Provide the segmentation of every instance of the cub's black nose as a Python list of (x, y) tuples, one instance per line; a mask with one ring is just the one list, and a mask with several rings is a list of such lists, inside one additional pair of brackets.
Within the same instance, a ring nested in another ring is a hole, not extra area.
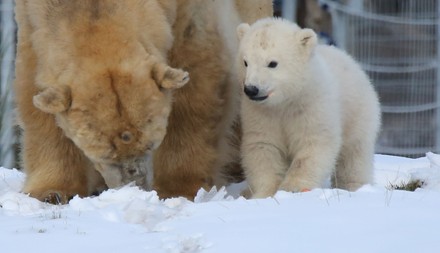
[(259, 93), (259, 89), (255, 86), (251, 85), (245, 85), (244, 89), (244, 93), (250, 98), (256, 97), (258, 94)]
[(251, 85), (245, 85), (244, 90), (244, 92), (250, 100), (257, 101), (262, 101), (268, 98), (268, 95), (263, 94), (263, 95), (261, 94), (259, 89), (255, 86)]

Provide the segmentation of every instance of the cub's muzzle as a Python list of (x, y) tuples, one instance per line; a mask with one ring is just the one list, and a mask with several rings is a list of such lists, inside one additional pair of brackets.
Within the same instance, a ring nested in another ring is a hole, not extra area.
[(258, 87), (257, 87), (253, 85), (245, 85), (244, 88), (244, 92), (248, 98), (254, 101), (262, 101), (268, 98), (268, 95), (266, 94), (261, 94), (261, 92)]

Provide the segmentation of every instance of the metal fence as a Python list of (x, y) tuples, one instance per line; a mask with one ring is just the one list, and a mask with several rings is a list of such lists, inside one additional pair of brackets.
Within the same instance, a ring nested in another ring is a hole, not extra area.
[[(307, 17), (294, 20), (300, 24), (314, 29), (322, 34), (331, 33), (331, 41), (349, 53), (359, 62), (370, 77), (378, 92), (381, 102), (383, 125), (376, 147), (377, 153), (415, 157), (424, 156), (427, 151), (440, 152), (440, 38), (440, 2), (436, 0), (298, 0), (299, 13)], [(292, 12), (291, 9), (284, 8), (283, 12)], [(283, 13), (283, 17), (289, 17), (288, 13)], [(328, 22), (332, 24), (330, 30), (327, 26)], [(291, 2), (287, 0), (282, 2)]]
[(427, 151), (440, 152), (440, 131), (439, 124), (440, 120), (439, 51), (439, 6), (437, 0), (392, 0), (388, 1), (372, 0), (358, 1), (325, 1), (330, 3), (333, 23), (333, 36), (338, 46), (346, 50), (358, 60), (369, 75), (379, 94), (381, 103), (383, 124), (376, 148), (378, 153), (415, 157), (424, 156)]
[(0, 54), (1, 58), (0, 65), (0, 166), (12, 168), (16, 163), (16, 154), (15, 149), (16, 137), (14, 127), (13, 105), (12, 96), (13, 96), (12, 83), (14, 76), (15, 44), (16, 39), (15, 36), (14, 8), (14, 0), (1, 0), (0, 5)]

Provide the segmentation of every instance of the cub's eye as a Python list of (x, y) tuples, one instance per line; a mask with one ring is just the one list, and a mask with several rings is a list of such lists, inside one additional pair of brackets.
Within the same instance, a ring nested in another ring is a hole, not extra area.
[(246, 60), (244, 60), (244, 66), (247, 67), (248, 65)]
[(268, 65), (269, 68), (273, 68), (277, 67), (278, 63), (275, 61), (271, 61)]

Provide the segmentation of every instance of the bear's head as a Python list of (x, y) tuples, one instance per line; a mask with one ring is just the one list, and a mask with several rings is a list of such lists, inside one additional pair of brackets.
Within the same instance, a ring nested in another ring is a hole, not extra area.
[[(114, 69), (100, 68), (96, 65), (79, 72), (73, 72), (76, 76), (70, 84), (46, 87), (33, 98), (34, 106), (47, 113), (54, 114), (58, 125), (62, 128), (66, 136), (72, 140), (97, 167), (110, 187), (115, 187), (131, 181), (136, 178), (130, 178), (130, 174), (135, 175), (145, 176), (144, 159), (155, 149), (160, 145), (166, 133), (167, 123), (172, 104), (172, 100), (170, 90), (181, 87), (189, 80), (188, 73), (181, 70), (172, 68), (162, 63), (156, 62), (152, 56), (151, 59), (143, 59), (127, 68), (123, 67)], [(118, 182), (112, 183), (108, 182), (106, 173), (117, 175), (119, 173), (125, 174), (129, 173), (125, 181), (122, 177)]]
[(305, 84), (304, 80), (305, 74), (308, 70), (309, 63), (317, 43), (317, 36), (311, 29), (300, 29), (297, 25), (286, 20), (275, 18), (267, 18), (258, 21), (251, 26), (245, 23), (241, 24), (237, 27), (237, 33), (240, 43), (238, 62), (240, 77), (243, 87), (243, 91), (247, 98), (256, 103), (268, 105), (275, 105), (300, 95)]
[[(50, 18), (34, 21), (35, 31), (32, 36), (34, 49), (38, 57), (36, 83), (40, 91), (32, 98), (35, 107), (46, 113), (53, 114), (57, 123), (64, 133), (95, 165), (96, 169), (100, 171), (109, 187), (115, 187), (133, 180), (145, 180), (146, 161), (150, 153), (160, 145), (166, 133), (168, 118), (172, 104), (172, 90), (183, 86), (189, 79), (188, 73), (180, 69), (172, 68), (165, 63), (166, 52), (170, 49), (173, 40), (170, 27), (164, 15), (161, 16), (159, 7), (147, 15), (143, 9), (152, 6), (134, 5), (138, 2), (113, 1), (103, 2), (97, 8), (88, 6), (95, 1), (65, 1), (52, 4), (64, 4), (63, 8), (59, 7), (41, 16)], [(150, 22), (139, 24), (138, 21), (146, 19)], [(56, 13), (65, 10), (70, 10), (70, 13)]]

